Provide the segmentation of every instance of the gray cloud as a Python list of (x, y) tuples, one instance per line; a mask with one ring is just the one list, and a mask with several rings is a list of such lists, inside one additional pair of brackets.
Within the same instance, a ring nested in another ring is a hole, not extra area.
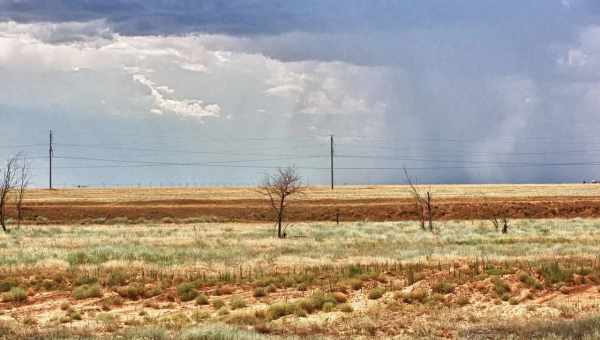
[[(121, 144), (162, 149), (191, 149), (205, 154), (73, 149), (61, 148), (63, 154), (91, 153), (99, 158), (143, 159), (153, 161), (219, 161), (269, 158), (271, 154), (317, 155), (325, 158), (238, 163), (271, 166), (293, 164), (312, 168), (327, 167), (327, 135), (336, 134), (339, 167), (411, 168), (422, 181), (457, 182), (543, 182), (570, 181), (595, 177), (595, 165), (551, 166), (560, 163), (592, 163), (597, 159), (595, 130), (600, 126), (598, 115), (600, 32), (596, 25), (597, 5), (588, 0), (554, 1), (424, 1), (420, 2), (370, 1), (143, 1), (0, 1), (0, 16), (14, 21), (0, 23), (0, 114), (12, 122), (0, 130), (9, 145), (37, 140), (50, 127), (56, 128), (59, 140), (81, 144)], [(121, 170), (89, 169), (82, 171), (67, 169), (59, 173), (70, 184), (107, 181), (157, 183), (166, 176), (173, 182), (227, 183), (233, 178), (251, 184), (265, 170), (253, 168), (173, 168), (128, 168), (123, 176), (114, 176)], [(339, 171), (341, 182), (402, 182), (401, 170)], [(312, 182), (327, 182), (327, 171), (303, 169), (303, 173)], [(63, 159), (64, 167), (81, 164)], [(345, 158), (354, 154), (379, 158)]]

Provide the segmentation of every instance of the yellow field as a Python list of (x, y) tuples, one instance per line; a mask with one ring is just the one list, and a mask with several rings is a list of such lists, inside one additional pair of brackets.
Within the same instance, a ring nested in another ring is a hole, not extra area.
[[(26, 199), (32, 202), (105, 201), (110, 202), (133, 201), (168, 200), (233, 200), (258, 199), (262, 196), (253, 188), (248, 187), (232, 188), (223, 187), (215, 188), (204, 187), (198, 188), (82, 188), (49, 190), (45, 189), (32, 189)], [(513, 197), (542, 197), (565, 196), (600, 197), (600, 185), (588, 184), (544, 184), (502, 185), (435, 185), (419, 186), (423, 190), (429, 190), (434, 193), (435, 197), (446, 198)], [(410, 189), (404, 185), (377, 185), (375, 186), (337, 186), (333, 191), (328, 187), (310, 187), (303, 196), (297, 198), (307, 200), (332, 199), (345, 199), (410, 198)]]

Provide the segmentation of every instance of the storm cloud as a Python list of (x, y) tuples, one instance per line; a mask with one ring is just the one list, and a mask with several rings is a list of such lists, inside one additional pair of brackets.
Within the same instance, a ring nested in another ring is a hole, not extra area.
[(335, 1), (331, 0), (287, 1), (130, 1), (0, 0), (0, 113), (3, 157), (25, 148), (35, 164), (37, 185), (43, 184), (45, 165), (44, 156), (47, 130), (53, 128), (57, 136), (58, 184), (127, 184), (131, 185), (252, 184), (273, 167), (295, 164), (311, 184), (327, 182), (328, 135), (335, 134), (340, 183), (403, 182), (402, 167), (407, 167), (422, 182), (558, 182), (597, 178), (598, 140), (594, 133), (600, 125), (600, 7), (591, 0), (521, 1)]

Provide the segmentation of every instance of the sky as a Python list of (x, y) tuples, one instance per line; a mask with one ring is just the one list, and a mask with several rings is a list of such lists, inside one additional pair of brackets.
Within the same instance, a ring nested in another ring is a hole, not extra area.
[(57, 186), (147, 186), (254, 185), (278, 167), (295, 166), (308, 185), (329, 184), (330, 135), (334, 136), (334, 165), (337, 184), (404, 183), (403, 167), (419, 183), (556, 183), (600, 179), (600, 11), (600, 2), (593, 0), (394, 0), (201, 0), (0, 0), (0, 161), (22, 151), (31, 164), (35, 186), (47, 186), (49, 129), (54, 133), (54, 181)]

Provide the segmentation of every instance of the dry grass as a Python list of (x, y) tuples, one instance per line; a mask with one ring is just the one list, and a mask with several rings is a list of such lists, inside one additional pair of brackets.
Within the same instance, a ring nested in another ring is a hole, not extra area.
[[(98, 188), (60, 189), (51, 191), (45, 190), (31, 190), (26, 197), (28, 202), (65, 202), (74, 201), (83, 202), (87, 201), (104, 202), (122, 202), (160, 200), (240, 200), (261, 198), (254, 188), (249, 187), (239, 188), (213, 188), (203, 187), (201, 188), (112, 188), (108, 189)], [(600, 196), (600, 185), (582, 184), (526, 184), (520, 185), (426, 185), (439, 198), (461, 197), (459, 198), (478, 197), (531, 197), (574, 196), (595, 197)], [(372, 186), (338, 186), (334, 192), (327, 187), (310, 187), (300, 199), (305, 200), (332, 199), (410, 198), (410, 191), (406, 185), (374, 185)]]
[[(261, 338), (265, 332), (272, 336), (379, 337), (420, 338), (492, 336), (503, 339), (523, 332), (534, 335), (520, 323), (525, 318), (534, 322), (546, 322), (553, 327), (538, 327), (545, 337), (566, 338), (570, 335), (598, 334), (597, 323), (565, 321), (592, 316), (600, 309), (600, 262), (596, 256), (600, 251), (600, 220), (515, 220), (509, 235), (500, 234), (486, 221), (462, 222), (440, 222), (436, 233), (421, 232), (418, 224), (410, 222), (326, 224), (322, 223), (302, 223), (290, 228), (290, 240), (273, 239), (271, 226), (252, 224), (207, 224), (185, 225), (168, 224), (97, 226), (29, 226), (0, 237), (0, 290), (6, 294), (19, 291), (19, 299), (6, 298), (0, 305), (0, 338), (26, 338), (27, 325), (35, 324), (36, 332), (53, 334), (68, 325), (69, 334), (87, 336), (101, 332), (107, 336), (142, 336), (154, 339), (184, 339), (214, 331), (231, 335), (231, 339)], [(495, 333), (481, 333), (487, 328)]]

